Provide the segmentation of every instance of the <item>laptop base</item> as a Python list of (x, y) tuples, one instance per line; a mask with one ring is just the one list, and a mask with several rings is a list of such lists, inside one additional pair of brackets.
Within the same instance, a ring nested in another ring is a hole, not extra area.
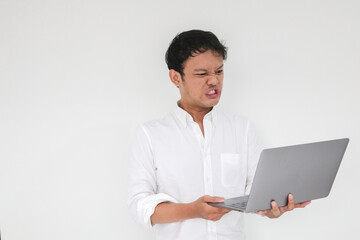
[(250, 196), (241, 196), (243, 197), (239, 197), (227, 199), (226, 198), (224, 202), (216, 203), (208, 203), (209, 205), (222, 208), (225, 208), (238, 211), (240, 212), (244, 212), (246, 208), (249, 197)]

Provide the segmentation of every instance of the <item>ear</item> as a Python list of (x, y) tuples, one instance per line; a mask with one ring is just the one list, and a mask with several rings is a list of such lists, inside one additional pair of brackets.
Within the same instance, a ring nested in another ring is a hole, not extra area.
[(175, 86), (179, 88), (181, 80), (181, 76), (179, 72), (178, 72), (173, 69), (172, 68), (169, 72), (169, 76), (171, 81)]

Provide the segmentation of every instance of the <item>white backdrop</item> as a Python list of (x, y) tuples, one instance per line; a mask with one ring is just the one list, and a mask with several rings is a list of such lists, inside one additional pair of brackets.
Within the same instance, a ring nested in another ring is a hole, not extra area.
[(350, 143), (331, 193), (327, 199), (317, 200), (305, 209), (292, 212), (276, 220), (271, 220), (254, 215), (247, 216), (247, 239), (337, 239), (358, 236), (360, 210), (357, 203), (359, 198), (360, 136), (359, 82), (360, 78), (360, 2), (356, 0), (295, 0), (187, 1), (55, 0), (0, 0), (0, 227), (3, 240), (154, 239), (154, 232), (137, 226), (128, 214), (126, 202), (127, 169), (131, 136), (138, 123), (161, 117), (173, 109), (179, 96), (176, 88), (171, 85), (163, 56), (170, 42), (178, 32), (195, 28), (213, 31), (229, 48), (228, 60), (225, 65), (224, 93), (219, 106), (222, 111), (242, 114), (252, 119), (265, 147), (271, 147), (343, 137), (350, 137)]

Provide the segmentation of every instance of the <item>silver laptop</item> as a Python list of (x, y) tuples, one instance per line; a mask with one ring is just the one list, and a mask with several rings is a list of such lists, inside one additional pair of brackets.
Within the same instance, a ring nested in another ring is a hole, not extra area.
[(349, 141), (349, 138), (311, 143), (263, 150), (261, 154), (251, 189), (250, 195), (235, 198), (227, 199), (222, 203), (208, 203), (209, 205), (245, 212), (255, 212), (262, 210), (271, 209), (271, 201), (275, 200), (279, 207), (287, 205), (288, 194), (292, 194), (296, 203), (327, 197), (329, 194), (342, 159)]

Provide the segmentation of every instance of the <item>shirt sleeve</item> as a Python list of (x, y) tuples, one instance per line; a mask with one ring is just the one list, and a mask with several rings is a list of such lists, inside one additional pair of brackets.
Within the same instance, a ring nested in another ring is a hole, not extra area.
[(157, 187), (156, 174), (153, 153), (150, 139), (144, 126), (139, 126), (136, 131), (134, 137), (131, 152), (131, 158), (129, 164), (128, 198), (128, 204), (129, 210), (135, 221), (144, 226), (150, 228), (152, 227), (151, 220), (151, 216), (154, 212), (157, 205), (162, 202), (173, 202), (177, 203), (177, 200), (170, 196), (164, 193), (157, 193)]
[(255, 173), (260, 156), (262, 149), (262, 147), (255, 130), (251, 122), (249, 120), (247, 127), (246, 141), (247, 147), (247, 162), (248, 160), (247, 167), (248, 165), (247, 172), (247, 178), (245, 191), (245, 195), (249, 195), (250, 193)]

